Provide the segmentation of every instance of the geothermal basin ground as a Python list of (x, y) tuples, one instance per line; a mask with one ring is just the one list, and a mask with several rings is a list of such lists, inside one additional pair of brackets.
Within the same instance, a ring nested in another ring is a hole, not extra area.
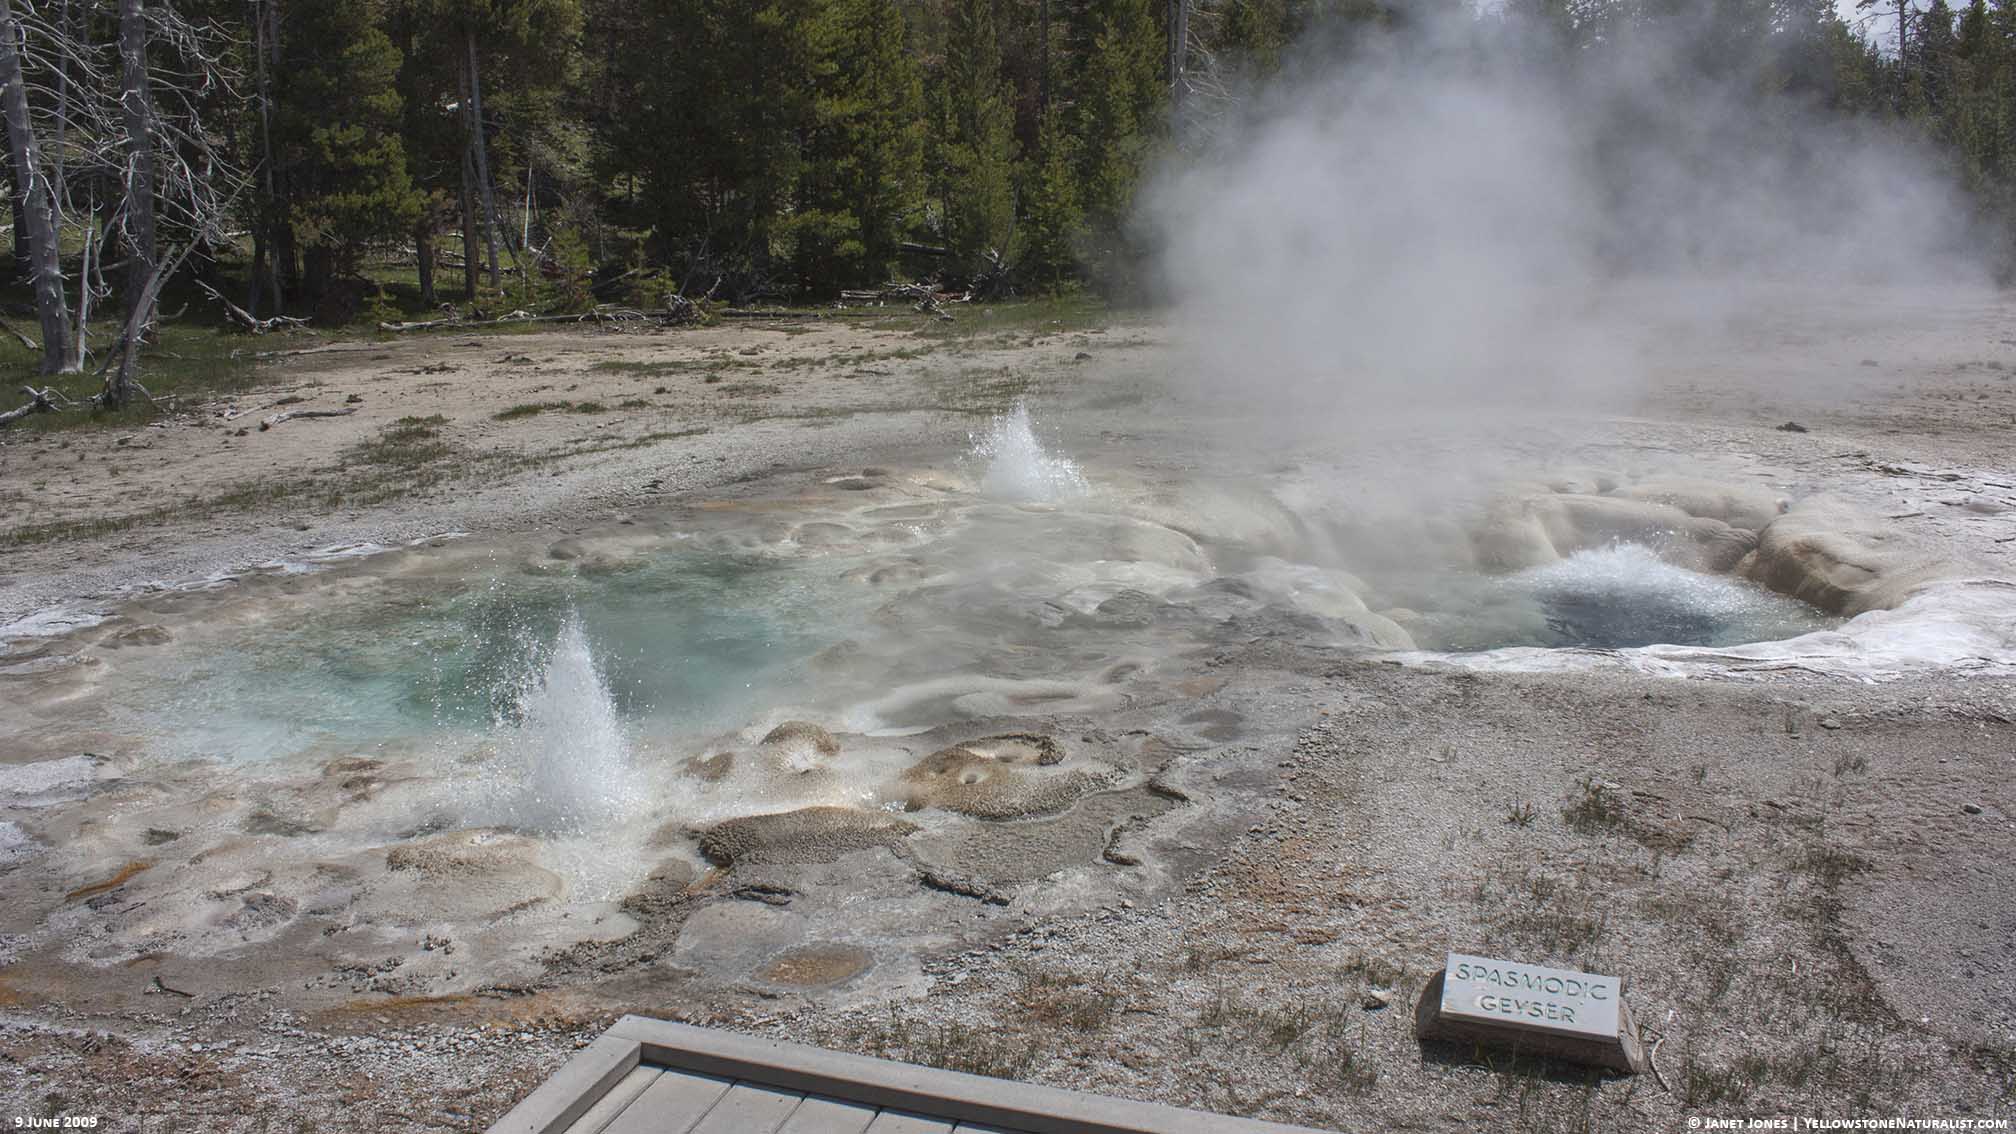
[[(1679, 331), (1600, 398), (1549, 399), (1518, 383), (1464, 411), (1357, 394), (1349, 375), (1283, 409), (1260, 374), (1190, 374), (1185, 333), (1153, 318), (1053, 319), (1040, 308), (964, 308), (951, 332), (915, 319), (789, 317), (651, 334), (566, 333), (323, 344), (267, 364), (266, 385), (142, 429), (0, 436), (0, 469), (17, 526), (0, 536), (0, 1116), (97, 1115), (107, 1129), (482, 1129), (618, 1015), (635, 1012), (940, 1066), (1341, 1130), (1676, 1129), (1697, 1115), (2009, 1117), (2016, 1080), (2016, 797), (2016, 304), (1996, 293), (1890, 293), (1761, 301), (1709, 334)], [(1629, 1077), (1415, 1040), (1411, 1004), (1450, 950), (1622, 975), (1653, 1066)], [(256, 426), (278, 408), (357, 406), (353, 415)]]

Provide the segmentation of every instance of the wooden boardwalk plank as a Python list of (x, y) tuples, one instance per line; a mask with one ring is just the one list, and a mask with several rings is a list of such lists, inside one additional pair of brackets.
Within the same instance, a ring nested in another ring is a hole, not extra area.
[(661, 1067), (639, 1065), (620, 1080), (585, 1113), (567, 1128), (567, 1134), (599, 1134), (654, 1081), (664, 1073)]
[(735, 1083), (691, 1130), (690, 1134), (774, 1134), (806, 1097), (800, 1092), (778, 1089), (744, 1081)]
[(491, 1127), (491, 1134), (559, 1134), (588, 1110), (640, 1063), (640, 1044), (611, 1032), (595, 1040)]
[[(1312, 1128), (1234, 1117), (900, 1063), (715, 1029), (705, 1029), (632, 1015), (626, 1016), (490, 1128), (489, 1134), (821, 1134), (1324, 1134)], [(617, 1106), (638, 1081), (630, 1074), (640, 1066), (663, 1068), (625, 1107)], [(613, 1109), (615, 1117), (599, 1131), (568, 1129), (593, 1109), (592, 1125)], [(798, 1110), (806, 1111), (801, 1121), (786, 1127)]]
[(966, 1122), (1002, 1127), (1017, 1134), (1321, 1134), (1311, 1128), (1215, 1114), (906, 1064), (715, 1029), (705, 1029), (632, 1015), (621, 1018), (608, 1034), (635, 1042), (645, 1062), (762, 1083), (815, 1096), (827, 1096), (893, 1110), (931, 1115), (949, 1123)]
[(667, 1068), (605, 1128), (604, 1134), (688, 1134), (730, 1089), (732, 1083), (730, 1079)]
[(875, 1108), (830, 1098), (808, 1096), (777, 1134), (863, 1134), (875, 1120), (877, 1113)]
[(949, 1121), (931, 1118), (916, 1114), (884, 1110), (868, 1128), (867, 1134), (951, 1134), (954, 1125)]

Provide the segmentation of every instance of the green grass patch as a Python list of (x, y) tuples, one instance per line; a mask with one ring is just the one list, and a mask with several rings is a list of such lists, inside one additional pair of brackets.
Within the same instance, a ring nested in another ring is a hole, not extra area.
[(454, 453), (454, 447), (441, 439), (441, 427), (447, 424), (446, 417), (437, 414), (426, 417), (405, 416), (384, 429), (378, 438), (354, 446), (347, 454), (353, 461), (383, 467), (409, 470), (421, 468)]
[(1039, 337), (1044, 335), (1104, 329), (1114, 321), (1112, 311), (1102, 299), (1085, 293), (1067, 293), (1062, 295), (989, 303), (953, 304), (946, 308), (954, 316), (951, 322), (932, 320), (915, 331), (919, 337), (929, 339), (964, 339), (1008, 333)]
[(536, 403), (524, 403), (512, 406), (492, 415), (494, 420), (506, 421), (532, 417), (548, 411), (564, 412), (572, 408), (571, 403), (559, 401)]
[[(171, 323), (162, 326), (158, 342), (141, 349), (139, 380), (165, 410), (248, 389), (259, 382), (250, 338), (237, 332)], [(97, 367), (104, 358), (93, 353), (81, 374), (39, 375), (40, 351), (29, 351), (12, 337), (0, 336), (0, 389), (17, 392), (23, 385), (50, 386), (69, 400), (82, 403), (100, 391), (104, 380)], [(119, 411), (75, 410), (33, 415), (15, 424), (14, 428), (38, 432), (77, 428), (133, 428), (156, 418), (161, 411), (140, 398)], [(88, 344), (100, 350), (109, 349), (120, 335), (121, 326), (108, 320), (89, 324)], [(270, 345), (271, 337), (257, 341)]]
[(546, 412), (588, 414), (608, 413), (608, 407), (597, 401), (572, 402), (566, 401), (549, 401), (536, 403), (526, 403), (515, 405), (492, 415), (494, 420), (506, 421), (532, 417)]
[(596, 371), (624, 373), (646, 376), (656, 376), (666, 374), (701, 373), (729, 369), (761, 369), (766, 364), (757, 358), (732, 356), (724, 353), (700, 358), (644, 361), (628, 360), (605, 360), (593, 364), (590, 369)]

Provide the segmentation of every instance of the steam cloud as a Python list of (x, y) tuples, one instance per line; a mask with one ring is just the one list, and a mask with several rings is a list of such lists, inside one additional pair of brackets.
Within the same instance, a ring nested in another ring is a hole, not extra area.
[(1162, 283), (1178, 306), (1196, 380), (1299, 409), (1327, 406), (1359, 412), (1453, 397), (1533, 401), (1629, 392), (1658, 333), (1713, 334), (1772, 291), (1984, 278), (1965, 198), (1932, 152), (1879, 125), (1825, 113), (1789, 95), (1760, 99), (1757, 73), (1705, 66), (1697, 27), (1634, 31), (1574, 66), (1490, 14), (1476, 20), (1465, 10), (1302, 64), (1223, 123), (1205, 154), (1171, 166), (1146, 194), (1142, 222), (1161, 253)]

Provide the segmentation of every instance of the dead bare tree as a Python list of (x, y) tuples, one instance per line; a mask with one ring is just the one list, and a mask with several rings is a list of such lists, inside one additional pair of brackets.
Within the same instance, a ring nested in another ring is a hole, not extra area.
[(281, 328), (305, 325), (309, 320), (302, 317), (292, 317), (281, 314), (263, 318), (256, 316), (246, 309), (234, 303), (213, 286), (199, 279), (194, 281), (197, 287), (223, 306), (231, 320), (239, 324), (254, 334), (262, 334)]
[[(95, 307), (114, 293), (104, 277), (104, 248), (115, 239), (124, 256), (124, 334), (99, 368), (106, 378), (91, 404), (116, 409), (144, 390), (136, 381), (141, 345), (152, 333), (162, 287), (195, 248), (215, 246), (227, 211), (246, 179), (224, 159), (205, 121), (206, 110), (219, 106), (234, 109), (239, 99), (224, 61), (230, 46), (219, 28), (189, 20), (162, 2), (118, 0), (116, 43), (88, 40), (89, 20), (72, 19), (85, 5), (65, 1), (52, 21), (26, 2), (0, 1), (0, 103), (4, 103), (11, 156), (20, 181), (34, 190), (28, 203), (38, 314), (43, 328), (44, 371), (77, 373), (89, 364), (88, 326)], [(72, 322), (56, 250), (68, 215), (79, 235), (78, 294)], [(157, 253), (161, 225), (171, 226), (183, 250), (164, 266)], [(70, 198), (75, 185), (87, 196), (82, 209)]]
[(122, 406), (132, 398), (138, 343), (134, 337), (136, 324), (143, 329), (151, 324), (151, 309), (141, 310), (158, 296), (155, 207), (155, 143), (152, 124), (154, 108), (147, 62), (148, 25), (143, 0), (120, 0), (118, 41), (120, 60), (120, 104), (128, 155), (125, 177), (125, 230), (128, 259), (128, 293), (127, 344), (117, 368), (112, 371), (101, 394), (101, 403), (110, 409)]
[(0, 102), (4, 107), (10, 154), (18, 187), (24, 199), (23, 222), (27, 227), (31, 275), (43, 339), (41, 369), (44, 374), (70, 370), (70, 332), (59, 257), (57, 202), (31, 118), (22, 52), (23, 28), (8, 0), (0, 0)]
[(1223, 40), (1223, 26), (1230, 13), (1229, 6), (1221, 0), (1171, 0), (1171, 45), (1172, 103), (1176, 110), (1178, 145), (1210, 145), (1235, 118), (1251, 76), (1242, 75), (1238, 62), (1226, 59), (1214, 46)]
[[(223, 219), (250, 185), (250, 179), (223, 157), (205, 118), (207, 108), (239, 103), (235, 73), (224, 64), (229, 44), (217, 29), (188, 20), (166, 5), (148, 5), (145, 0), (120, 0), (120, 118), (123, 146), (118, 174), (123, 196), (116, 216), (123, 245), (129, 250), (126, 318), (117, 367), (109, 372), (97, 401), (107, 409), (124, 405), (140, 387), (137, 377), (141, 344), (152, 334), (162, 289), (193, 251), (219, 244)], [(182, 233), (182, 250), (164, 265), (156, 256), (158, 211)], [(149, 48), (158, 44), (162, 58), (150, 61)]]
[(74, 405), (51, 386), (39, 390), (31, 386), (23, 386), (22, 390), (30, 400), (17, 408), (0, 413), (0, 426), (8, 425), (32, 414), (52, 412), (64, 408), (70, 408)]
[[(460, 211), (462, 223), (464, 298), (472, 302), (477, 298), (481, 259), (478, 253), (479, 223), (476, 208), (474, 145), (473, 140), (465, 140), (460, 156)], [(461, 99), (465, 110), (469, 102), (467, 67), (457, 67)]]
[(500, 287), (498, 215), (489, 167), (482, 102), (480, 64), (476, 32), (472, 24), (465, 32), (468, 99), (469, 141), (477, 192), (482, 204), (488, 268), (492, 288)]
[(262, 196), (259, 221), (254, 227), (253, 273), (247, 305), (248, 313), (256, 318), (262, 290), (269, 296), (272, 309), (277, 316), (283, 306), (279, 275), (272, 263), (274, 253), (271, 226), (277, 211), (271, 136), (272, 101), (271, 72), (279, 51), (278, 0), (252, 0), (253, 57), (256, 77), (256, 95), (259, 112), (260, 150), (259, 168)]

